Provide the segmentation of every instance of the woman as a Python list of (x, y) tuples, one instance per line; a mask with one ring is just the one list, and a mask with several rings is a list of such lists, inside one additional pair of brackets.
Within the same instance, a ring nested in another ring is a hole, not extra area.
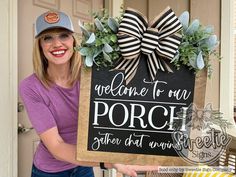
[(93, 177), (92, 166), (100, 166), (103, 168), (113, 168), (122, 173), (132, 176), (137, 176), (136, 170), (144, 171), (151, 170), (157, 170), (157, 167), (151, 167), (105, 163), (87, 162), (78, 161), (75, 159), (76, 155), (76, 147), (77, 127), (79, 88), (79, 71), (81, 60), (77, 52), (73, 51), (78, 42), (74, 39), (73, 26), (69, 16), (62, 12), (54, 12), (50, 11), (39, 16), (36, 21), (35, 30), (35, 42), (33, 54), (33, 59), (34, 73), (25, 79), (20, 84), (20, 93), (28, 114), (30, 120), (34, 128), (38, 134), (41, 140), (34, 157), (32, 171), (32, 177)]

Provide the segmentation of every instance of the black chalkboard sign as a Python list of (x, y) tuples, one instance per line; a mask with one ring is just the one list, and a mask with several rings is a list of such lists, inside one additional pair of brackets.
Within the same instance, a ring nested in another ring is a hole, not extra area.
[[(186, 109), (194, 100), (196, 82), (194, 73), (184, 66), (177, 70), (172, 67), (173, 73), (158, 71), (157, 76), (155, 81), (151, 81), (144, 56), (140, 61), (136, 75), (129, 84), (125, 85), (124, 71), (112, 70), (101, 68), (94, 66), (91, 70), (83, 69), (81, 77), (81, 91), (79, 111), (79, 120), (78, 137), (77, 156), (77, 160), (94, 161), (117, 162), (122, 163), (145, 164), (152, 164), (157, 161), (165, 166), (166, 157), (173, 157), (173, 164), (176, 160), (177, 154), (172, 146), (173, 141), (171, 137), (173, 130), (173, 122), (178, 118), (176, 114), (182, 109)], [(183, 119), (183, 124), (182, 128), (185, 132), (185, 123)], [(170, 164), (170, 158), (167, 163)]]

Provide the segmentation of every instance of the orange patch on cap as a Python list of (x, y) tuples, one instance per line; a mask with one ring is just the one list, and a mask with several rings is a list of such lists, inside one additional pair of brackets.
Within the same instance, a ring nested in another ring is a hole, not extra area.
[(58, 22), (60, 18), (58, 13), (54, 12), (50, 12), (46, 14), (44, 18), (45, 21), (50, 24)]

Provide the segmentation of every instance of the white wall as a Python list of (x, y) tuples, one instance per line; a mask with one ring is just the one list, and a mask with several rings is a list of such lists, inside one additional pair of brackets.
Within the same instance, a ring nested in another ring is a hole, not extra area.
[(17, 0), (1, 0), (0, 3), (0, 50), (1, 56), (0, 73), (0, 177), (17, 177), (17, 114), (17, 65)]

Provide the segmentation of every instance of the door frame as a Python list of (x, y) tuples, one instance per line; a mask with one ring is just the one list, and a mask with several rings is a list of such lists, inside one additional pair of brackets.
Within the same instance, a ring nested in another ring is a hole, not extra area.
[(17, 177), (17, 99), (18, 95), (17, 94), (17, 40), (17, 0), (0, 0), (0, 13), (1, 21), (0, 36), (1, 42), (0, 40), (1, 63), (0, 68), (1, 72), (0, 79), (1, 86), (0, 99), (1, 97), (0, 106), (0, 122), (1, 120), (0, 129), (0, 144), (1, 142), (0, 151), (1, 155), (0, 162), (0, 172), (1, 176), (8, 176)]
[[(234, 120), (233, 118), (234, 116), (234, 112), (233, 108), (234, 102), (234, 39), (233, 28), (233, 19), (234, 13), (233, 9), (234, 5), (233, 4), (233, 0), (224, 1), (222, 0), (221, 3), (221, 50), (220, 48), (221, 52), (222, 59), (220, 65), (220, 109), (226, 119), (228, 119), (233, 125), (235, 125)], [(234, 126), (233, 132), (229, 131), (229, 133), (235, 136), (236, 128), (236, 126)]]

